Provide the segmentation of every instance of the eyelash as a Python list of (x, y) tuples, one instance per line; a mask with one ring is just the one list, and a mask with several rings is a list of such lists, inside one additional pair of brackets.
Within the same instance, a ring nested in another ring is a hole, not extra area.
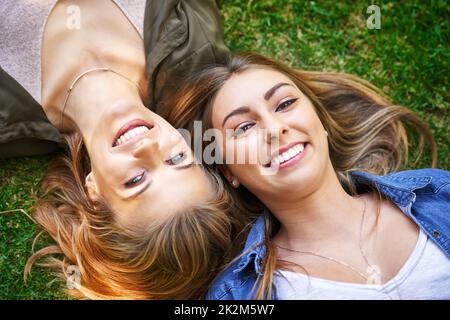
[(285, 106), (280, 110), (283, 110), (287, 108), (297, 101), (299, 99), (297, 98), (293, 98), (295, 99), (291, 99), (283, 102), (277, 107), (275, 111), (278, 111), (281, 106)]
[(254, 125), (250, 123), (248, 123), (238, 128), (234, 131), (232, 135), (235, 137), (241, 134), (240, 132), (242, 131), (242, 133), (244, 133), (249, 129), (245, 130), (242, 129), (249, 125)]
[(142, 174), (133, 178), (127, 182), (125, 184), (126, 187), (131, 187), (135, 185), (136, 185), (135, 180), (135, 179), (139, 178), (140, 179), (136, 182), (138, 182), (143, 179), (143, 178), (145, 174), (145, 172), (142, 173)]
[[(184, 160), (186, 156), (186, 152), (185, 151), (181, 151), (183, 152), (180, 152), (176, 155), (168, 160), (164, 161), (168, 164), (171, 165), (175, 165), (179, 163), (183, 160)], [(137, 182), (139, 182), (144, 178), (145, 174), (145, 172), (142, 173), (142, 174), (135, 177), (126, 182), (125, 185), (126, 187), (130, 187), (135, 186)], [(173, 159), (179, 156), (181, 155), (181, 161), (175, 163)], [(140, 179), (138, 180), (136, 182), (136, 179)]]
[[(298, 98), (294, 98), (283, 102), (279, 105), (277, 107), (275, 111), (279, 111), (280, 109), (279, 108), (283, 106), (282, 111), (283, 110), (287, 108), (293, 104), (298, 100)], [(233, 136), (235, 137), (241, 134), (242, 133), (237, 133), (241, 131), (244, 133), (249, 129), (244, 130), (242, 129), (249, 125), (254, 125), (250, 123), (248, 123), (244, 125), (238, 128), (233, 132)]]

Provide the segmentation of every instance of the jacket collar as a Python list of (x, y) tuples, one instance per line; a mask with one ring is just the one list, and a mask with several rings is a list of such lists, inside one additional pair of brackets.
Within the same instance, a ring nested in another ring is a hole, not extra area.
[(266, 248), (264, 244), (265, 234), (265, 226), (264, 215), (260, 215), (257, 219), (250, 231), (245, 244), (244, 248), (242, 252), (247, 252), (243, 257), (238, 260), (237, 268), (232, 271), (236, 273), (240, 272), (248, 266), (253, 259), (254, 262), (254, 268), (257, 273), (261, 273), (261, 267), (260, 260), (265, 256)]
[[(431, 182), (432, 177), (423, 175), (414, 174), (413, 171), (409, 175), (407, 170), (400, 175), (396, 174), (381, 176), (365, 172), (355, 171), (350, 173), (356, 184), (363, 184), (375, 186), (380, 190), (380, 192), (389, 198), (399, 206), (403, 211), (414, 202), (416, 196), (413, 191), (424, 187)], [(264, 213), (255, 222), (249, 233), (243, 252), (247, 252), (243, 257), (238, 260), (237, 268), (232, 271), (235, 273), (242, 272), (253, 260), (253, 266), (256, 273), (261, 275), (261, 261), (265, 255), (266, 249), (264, 242), (265, 230)]]
[(432, 179), (432, 177), (411, 171), (405, 171), (399, 174), (392, 174), (381, 176), (365, 172), (356, 171), (351, 173), (352, 178), (355, 180), (356, 184), (363, 184), (376, 186), (380, 191), (382, 193), (393, 201), (401, 208), (405, 208), (414, 202), (416, 197), (415, 193), (413, 191), (424, 187), (430, 183)]

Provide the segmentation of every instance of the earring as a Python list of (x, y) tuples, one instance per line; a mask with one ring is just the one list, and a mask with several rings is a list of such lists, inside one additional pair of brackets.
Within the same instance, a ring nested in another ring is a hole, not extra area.
[(238, 185), (239, 185), (237, 180), (233, 179), (231, 183), (234, 188), (238, 187)]
[(328, 133), (325, 129), (325, 133), (327, 137), (328, 135)]

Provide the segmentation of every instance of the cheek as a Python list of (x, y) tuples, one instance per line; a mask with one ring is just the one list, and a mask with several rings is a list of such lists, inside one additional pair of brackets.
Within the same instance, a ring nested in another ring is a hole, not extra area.
[(123, 182), (127, 179), (129, 179), (142, 173), (142, 170), (138, 167), (131, 167), (129, 162), (122, 157), (118, 156), (105, 155), (103, 154), (101, 159), (96, 159), (99, 160), (95, 163), (96, 167), (96, 171), (99, 176), (101, 176), (105, 185), (111, 188), (116, 187), (120, 187)]
[(324, 129), (324, 128), (313, 106), (308, 104), (307, 105), (296, 107), (291, 113), (287, 114), (288, 121), (290, 122), (291, 126), (295, 127), (299, 127), (303, 130), (307, 132), (313, 139), (319, 135)]
[(258, 136), (256, 132), (251, 132), (251, 133), (242, 138), (236, 139), (231, 138), (225, 141), (224, 158), (226, 164), (246, 166), (247, 167), (257, 165), (259, 157), (258, 158), (260, 142)]
[(111, 146), (104, 139), (102, 140), (98, 139), (94, 139), (90, 141), (92, 142), (87, 149), (91, 164), (101, 171), (108, 171), (117, 166), (118, 161), (117, 161), (116, 157), (111, 154), (109, 150)]

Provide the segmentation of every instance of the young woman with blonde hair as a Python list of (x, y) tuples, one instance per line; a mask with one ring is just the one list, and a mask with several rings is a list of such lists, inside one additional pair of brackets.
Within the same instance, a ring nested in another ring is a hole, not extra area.
[[(102, 299), (191, 299), (203, 297), (212, 278), (239, 242), (239, 234), (245, 224), (241, 209), (236, 205), (216, 175), (207, 173), (195, 159), (190, 147), (178, 131), (154, 111), (161, 112), (157, 102), (166, 98), (182, 75), (207, 62), (217, 62), (228, 53), (222, 41), (218, 13), (214, 1), (144, 1), (100, 0), (92, 1), (47, 0), (38, 2), (6, 1), (1, 4), (0, 47), (2, 120), (0, 124), (0, 156), (43, 154), (50, 148), (32, 147), (38, 142), (58, 141), (63, 152), (50, 163), (42, 182), (43, 196), (32, 208), (34, 219), (54, 240), (55, 244), (38, 250), (30, 258), (24, 271), (27, 276), (36, 260), (53, 269), (61, 278), (70, 295), (81, 298)], [(40, 114), (35, 110), (44, 111), (45, 115), (30, 119), (30, 115)]]
[[(426, 125), (405, 107), (394, 105), (373, 86), (356, 77), (345, 74), (296, 70), (282, 63), (257, 54), (248, 53), (231, 57), (226, 64), (209, 67), (190, 79), (177, 98), (177, 105), (172, 109), (168, 119), (174, 126), (192, 128), (193, 120), (203, 120), (203, 131), (215, 129), (220, 137), (215, 143), (223, 164), (211, 165), (210, 170), (220, 173), (229, 183), (228, 188), (259, 207), (260, 216), (253, 226), (241, 254), (230, 263), (212, 285), (208, 297), (212, 299), (450, 299), (450, 172), (436, 169), (397, 171), (405, 164), (412, 141), (419, 156), (426, 147), (431, 151), (432, 166), (436, 166), (436, 153), (433, 138)], [(237, 161), (239, 149), (243, 151), (244, 162)], [(248, 161), (256, 153), (256, 161)]]

